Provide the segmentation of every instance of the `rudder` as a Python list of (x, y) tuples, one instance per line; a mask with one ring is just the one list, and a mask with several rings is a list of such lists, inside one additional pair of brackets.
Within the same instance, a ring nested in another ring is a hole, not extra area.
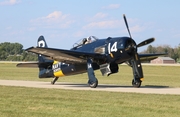
[[(50, 60), (48, 59), (44, 56), (40, 54), (38, 54), (39, 68), (39, 78), (44, 78), (53, 77), (52, 65), (54, 61), (55, 60)], [(37, 46), (40, 47), (44, 48), (48, 48), (47, 44), (44, 37), (42, 36), (40, 36), (37, 41)]]
[[(43, 36), (41, 36), (38, 38), (37, 45), (38, 47), (47, 48), (48, 48), (47, 44)], [(38, 59), (40, 63), (45, 62), (46, 58), (45, 60), (45, 57), (39, 54), (38, 55)]]

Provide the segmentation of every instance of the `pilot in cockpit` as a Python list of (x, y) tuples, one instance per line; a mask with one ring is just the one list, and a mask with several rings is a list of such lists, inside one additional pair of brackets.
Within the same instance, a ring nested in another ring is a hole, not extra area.
[(91, 37), (88, 37), (83, 39), (83, 44), (86, 44), (91, 43)]

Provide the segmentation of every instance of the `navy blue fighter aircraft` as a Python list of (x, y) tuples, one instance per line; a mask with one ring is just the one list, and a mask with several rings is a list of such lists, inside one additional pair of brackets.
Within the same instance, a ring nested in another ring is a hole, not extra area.
[(154, 59), (165, 54), (138, 54), (137, 49), (142, 46), (146, 45), (154, 41), (154, 38), (150, 38), (138, 44), (132, 39), (131, 35), (125, 15), (123, 17), (130, 37), (110, 37), (103, 39), (99, 39), (94, 36), (91, 36), (87, 38), (82, 39), (79, 43), (75, 43), (75, 45), (69, 50), (60, 49), (52, 48), (48, 48), (47, 44), (43, 36), (40, 36), (37, 43), (39, 45), (36, 47), (29, 47), (26, 51), (38, 54), (38, 62), (25, 63), (21, 63), (17, 64), (17, 67), (39, 67), (39, 78), (54, 78), (51, 84), (55, 83), (59, 77), (67, 75), (73, 75), (87, 72), (88, 76), (88, 83), (91, 88), (96, 88), (98, 85), (98, 81), (94, 74), (94, 70), (100, 69), (102, 75), (110, 75), (118, 72), (119, 67), (118, 64), (126, 63), (132, 68), (133, 74), (132, 85), (135, 87), (140, 87), (143, 79), (143, 73), (142, 69), (141, 62)]

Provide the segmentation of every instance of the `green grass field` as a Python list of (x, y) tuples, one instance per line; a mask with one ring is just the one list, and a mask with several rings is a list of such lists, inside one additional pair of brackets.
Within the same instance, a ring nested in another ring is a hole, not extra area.
[(173, 95), (157, 95), (147, 94), (125, 93), (106, 92), (88, 91), (75, 91), (71, 90), (51, 89), (40, 89), (32, 88), (16, 87), (12, 87), (0, 86), (1, 91), (0, 96), (0, 116), (3, 117), (120, 117), (118, 116), (125, 117), (144, 117), (142, 116), (149, 117), (179, 117), (180, 109), (180, 100), (179, 96)]
[[(120, 117), (139, 117), (143, 116), (148, 117), (170, 117), (179, 117), (180, 111), (180, 99), (179, 95), (166, 95), (148, 94), (128, 93), (112, 92), (90, 91), (76, 91), (72, 90), (52, 89), (47, 89), (33, 88), (0, 86), (0, 117), (65, 117)], [(142, 85), (161, 86), (180, 87), (180, 67), (176, 66), (143, 66), (144, 73), (145, 79)], [(4, 64), (0, 63), (0, 79), (23, 80), (31, 80), (46, 81), (48, 82), (52, 79), (38, 79), (38, 69), (22, 68), (16, 68), (14, 64), (10, 64), (8, 63)], [(132, 75), (132, 71), (130, 67), (123, 65), (121, 65), (118, 73), (108, 77), (102, 77), (99, 71), (96, 71), (96, 76), (100, 83), (109, 84), (114, 84), (131, 86)], [(60, 82), (66, 82), (87, 83), (87, 74), (81, 74), (73, 76), (63, 77), (58, 80)]]
[[(144, 65), (143, 67), (144, 77), (144, 81), (142, 82), (142, 86), (151, 85), (160, 86), (179, 87), (180, 87), (180, 66), (150, 66)], [(45, 81), (49, 82), (53, 79), (39, 79), (38, 76), (38, 69), (34, 68), (18, 68), (17, 69), (16, 64), (7, 63), (3, 64), (1, 62), (0, 66), (1, 70), (0, 71), (0, 79), (19, 80), (28, 80)], [(100, 85), (101, 84), (116, 84), (124, 86), (125, 85), (129, 86), (133, 85), (131, 83), (133, 77), (132, 73), (132, 69), (129, 66), (125, 65), (120, 65), (119, 68), (119, 73), (113, 74), (108, 77), (106, 76), (102, 76), (99, 70), (95, 71), (95, 74), (98, 79)], [(86, 73), (83, 74), (70, 76), (60, 77), (58, 81), (59, 82), (67, 82), (84, 83), (86, 84), (88, 80), (87, 75)]]

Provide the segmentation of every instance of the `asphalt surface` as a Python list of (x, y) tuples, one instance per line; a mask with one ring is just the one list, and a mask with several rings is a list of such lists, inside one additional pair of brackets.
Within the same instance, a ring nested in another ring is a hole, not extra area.
[(48, 82), (29, 81), (9, 80), (0, 80), (0, 85), (9, 86), (15, 86), (26, 87), (43, 88), (48, 88), (61, 89), (78, 90), (84, 90), (101, 91), (118, 92), (126, 92), (137, 93), (154, 94), (171, 94), (180, 95), (180, 88), (171, 88), (167, 86), (142, 86), (139, 88), (134, 88), (131, 86), (125, 86), (115, 85), (103, 84), (99, 84), (97, 88), (91, 88), (86, 84), (81, 84), (65, 82), (56, 82), (56, 84), (54, 85), (52, 85)]

